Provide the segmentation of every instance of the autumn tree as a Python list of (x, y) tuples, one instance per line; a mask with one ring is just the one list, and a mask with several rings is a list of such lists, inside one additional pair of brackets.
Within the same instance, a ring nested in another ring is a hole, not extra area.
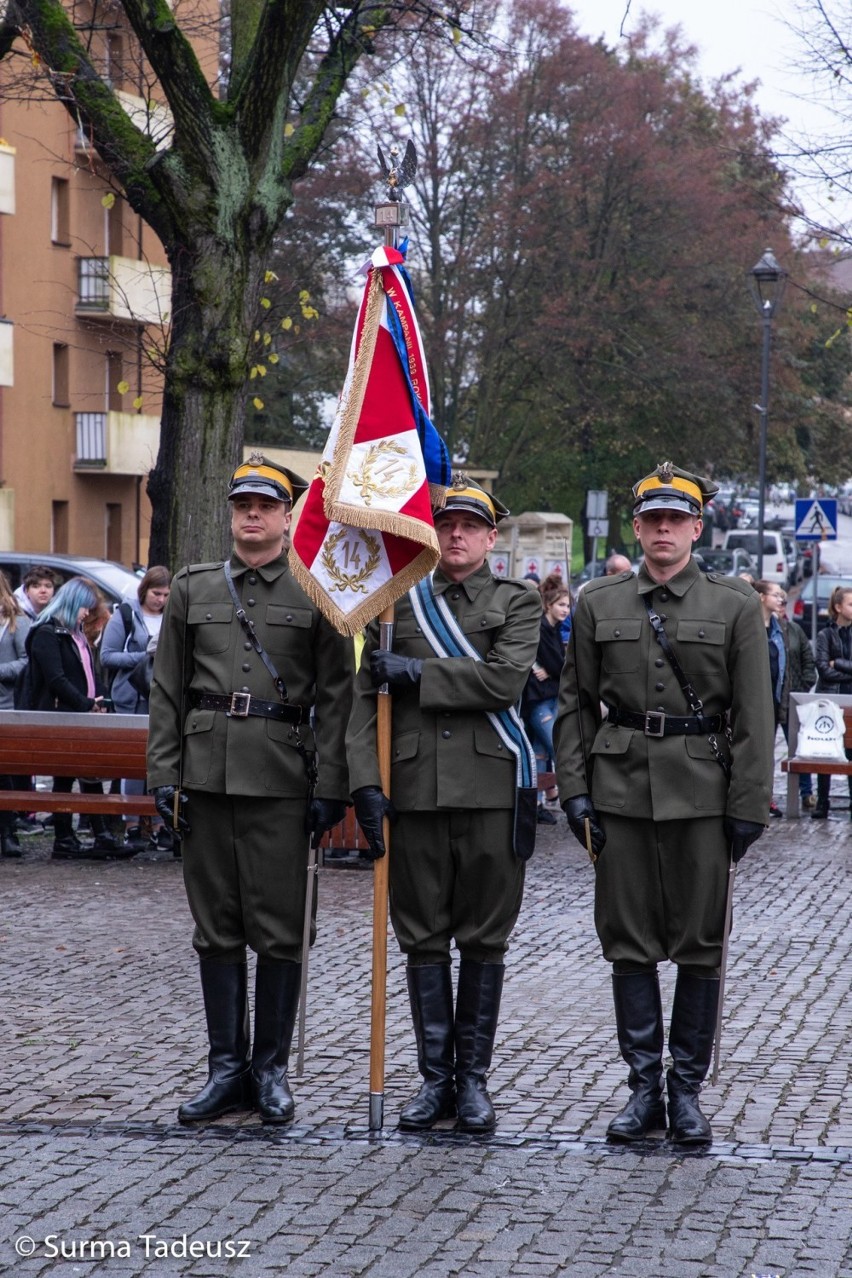
[[(451, 51), (438, 49), (397, 71), (393, 92), (404, 101), (422, 161), (412, 197), (418, 231), (411, 263), (429, 342), (437, 420), (456, 455), (500, 471), (502, 490), (515, 508), (578, 509), (586, 487), (609, 487), (614, 495), (666, 453), (714, 473), (750, 473), (756, 462), (760, 327), (747, 292), (747, 272), (769, 243), (789, 269), (806, 271), (792, 242), (786, 180), (772, 153), (773, 123), (759, 117), (749, 91), (724, 81), (706, 92), (694, 75), (695, 55), (677, 35), (642, 26), (626, 56), (579, 36), (564, 8), (548, 0), (515, 0), (501, 8), (487, 44)], [(815, 405), (800, 373), (815, 330), (830, 335), (834, 319), (821, 315), (805, 334), (798, 317), (807, 300), (791, 289), (777, 336), (770, 464), (774, 473), (803, 474), (807, 463), (805, 422)]]
[[(426, 0), (359, 0), (342, 7), (315, 0), (232, 0), (222, 32), (222, 59), (203, 63), (199, 41), (208, 38), (219, 9), (153, 0), (10, 0), (3, 8), (0, 41), (6, 87), (17, 76), (17, 92), (49, 90), (89, 137), (110, 180), (162, 240), (172, 272), (172, 300), (164, 362), (163, 412), (159, 455), (147, 485), (153, 508), (151, 551), (154, 560), (173, 564), (220, 553), (226, 542), (224, 503), (210, 500), (241, 453), (247, 402), (254, 393), (249, 371), (258, 363), (254, 337), (260, 319), (271, 246), (294, 195), (294, 184), (308, 172), (334, 120), (338, 102), (359, 59), (372, 53), (380, 32), (396, 32), (398, 57), (429, 28), (449, 34), (464, 21), (455, 4), (433, 6)], [(146, 101), (166, 100), (173, 127), (159, 147), (145, 121), (132, 118), (112, 88), (104, 49), (117, 22), (136, 41), (139, 87)]]

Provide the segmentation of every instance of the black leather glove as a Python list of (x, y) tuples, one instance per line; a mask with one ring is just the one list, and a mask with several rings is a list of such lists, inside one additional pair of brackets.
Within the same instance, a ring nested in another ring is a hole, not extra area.
[(322, 837), (325, 833), (344, 820), (348, 804), (341, 800), (316, 797), (311, 800), (307, 816), (308, 831), (312, 834), (312, 847), (317, 848)]
[(724, 821), (724, 828), (726, 837), (730, 844), (732, 860), (736, 865), (741, 860), (750, 846), (759, 838), (766, 828), (763, 824), (725, 816)]
[(385, 855), (386, 850), (384, 842), (382, 820), (386, 815), (392, 824), (396, 819), (396, 812), (391, 802), (384, 794), (380, 786), (363, 786), (354, 791), (352, 796), (357, 820), (361, 830), (368, 842), (370, 860), (378, 859)]
[(423, 660), (405, 657), (387, 650), (379, 648), (370, 655), (370, 668), (373, 685), (377, 688), (387, 683), (389, 687), (403, 691), (418, 687), (421, 679)]
[(172, 785), (162, 785), (151, 790), (157, 811), (163, 819), (167, 827), (175, 833), (179, 838), (191, 832), (191, 827), (185, 816), (185, 807), (188, 801), (186, 794), (180, 792), (177, 826), (175, 828), (174, 815), (174, 799), (176, 791), (176, 787)]
[(563, 802), (562, 807), (566, 814), (569, 827), (577, 840), (587, 850), (585, 823), (587, 817), (589, 821), (592, 854), (595, 861), (606, 844), (606, 836), (590, 796), (586, 794), (569, 798)]

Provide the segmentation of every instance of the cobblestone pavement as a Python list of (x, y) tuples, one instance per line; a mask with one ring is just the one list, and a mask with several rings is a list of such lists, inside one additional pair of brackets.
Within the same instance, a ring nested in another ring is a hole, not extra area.
[[(24, 860), (0, 862), (3, 1070), (0, 1079), (0, 1272), (15, 1275), (141, 1275), (147, 1278), (236, 1275), (502, 1278), (506, 1275), (652, 1275), (656, 1278), (852, 1277), (852, 1092), (848, 1064), (852, 1027), (852, 825), (836, 781), (837, 808), (828, 822), (777, 820), (744, 860), (738, 876), (722, 1074), (703, 1096), (717, 1140), (709, 1152), (688, 1154), (662, 1142), (635, 1149), (610, 1148), (602, 1141), (606, 1123), (627, 1097), (612, 1024), (608, 968), (600, 958), (592, 924), (592, 871), (564, 825), (543, 828), (509, 962), (491, 1089), (499, 1114), (498, 1135), (483, 1141), (439, 1131), (422, 1138), (396, 1132), (396, 1114), (414, 1086), (414, 1057), (401, 961), (390, 941), (385, 1131), (367, 1132), (369, 980), (371, 873), (328, 868), (320, 876), (320, 935), (312, 957), (306, 1069), (295, 1085), (298, 1123), (290, 1130), (265, 1130), (254, 1116), (231, 1117), (205, 1130), (184, 1130), (175, 1121), (176, 1106), (204, 1080), (205, 1037), (179, 864), (160, 853), (121, 863), (51, 863), (47, 839), (27, 838)], [(663, 972), (664, 1002), (671, 1001), (671, 972)]]

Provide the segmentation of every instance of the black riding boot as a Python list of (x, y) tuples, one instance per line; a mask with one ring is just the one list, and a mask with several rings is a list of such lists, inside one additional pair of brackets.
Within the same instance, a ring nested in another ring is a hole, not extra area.
[(700, 1109), (698, 1100), (700, 1089), (711, 1063), (720, 988), (720, 979), (698, 977), (679, 969), (676, 982), (669, 1038), (672, 1065), (667, 1076), (669, 1127), (671, 1139), (677, 1143), (690, 1144), (707, 1144), (713, 1139), (710, 1124)]
[(497, 1027), (504, 972), (503, 964), (477, 962), (464, 959), (460, 962), (455, 1021), (456, 1077), (458, 1124), (460, 1130), (475, 1133), (491, 1132), (496, 1125), (496, 1116), (486, 1088), (486, 1075), (490, 1066)]
[(424, 1081), (418, 1093), (401, 1110), (398, 1126), (404, 1130), (423, 1130), (431, 1128), (438, 1120), (455, 1117), (454, 1048), (454, 1030), (451, 968), (449, 964), (431, 964), (421, 966), (409, 965), (406, 970), (413, 1024), (416, 1038), (419, 1071)]
[(664, 1033), (659, 983), (656, 971), (612, 975), (613, 993), (619, 1047), (623, 1058), (629, 1067), (628, 1086), (633, 1094), (627, 1104), (608, 1126), (607, 1140), (629, 1142), (646, 1138), (652, 1130), (665, 1130), (665, 1110), (662, 1091)]
[(299, 963), (283, 961), (259, 962), (257, 966), (255, 990), (255, 1035), (251, 1066), (256, 1108), (264, 1122), (282, 1124), (292, 1121), (294, 1114), (294, 1103), (287, 1077), (289, 1057), (297, 1011), (302, 967)]
[(208, 1057), (209, 1077), (203, 1089), (190, 1101), (180, 1106), (177, 1117), (181, 1123), (211, 1120), (239, 1108), (250, 1108), (251, 1096), (249, 1053), (249, 1028), (247, 994), (247, 971), (245, 963), (226, 964), (210, 960), (201, 960), (199, 966), (210, 1048)]

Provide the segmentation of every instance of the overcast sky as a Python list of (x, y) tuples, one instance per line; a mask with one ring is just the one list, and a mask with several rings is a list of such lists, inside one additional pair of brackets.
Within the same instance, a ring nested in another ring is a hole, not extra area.
[[(642, 10), (661, 16), (665, 28), (679, 25), (690, 43), (699, 47), (699, 72), (706, 81), (741, 68), (743, 81), (761, 80), (756, 99), (764, 115), (787, 117), (789, 134), (814, 136), (830, 132), (831, 121), (821, 106), (803, 100), (815, 95), (815, 87), (800, 70), (804, 50), (795, 30), (801, 22), (798, 0), (646, 0), (566, 0), (581, 33), (594, 38), (603, 35), (608, 45), (617, 46), (622, 21), (626, 35), (636, 29)], [(799, 190), (810, 208), (815, 208), (818, 192)], [(823, 208), (837, 207), (820, 202)]]

